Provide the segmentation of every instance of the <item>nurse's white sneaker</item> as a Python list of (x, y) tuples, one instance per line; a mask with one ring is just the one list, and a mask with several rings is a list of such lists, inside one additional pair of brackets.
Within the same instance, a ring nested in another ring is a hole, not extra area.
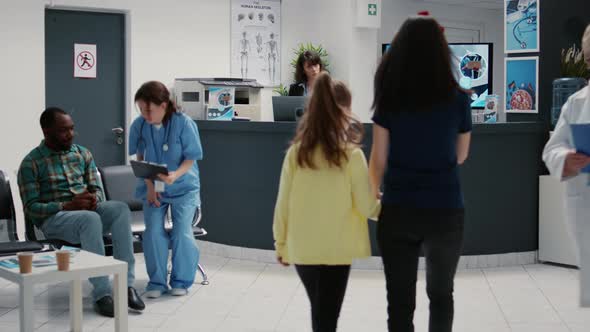
[(183, 288), (173, 288), (170, 290), (170, 294), (174, 296), (184, 296), (188, 294), (188, 290)]
[(145, 292), (144, 296), (151, 299), (155, 299), (161, 297), (162, 293), (162, 291), (158, 290), (153, 290)]

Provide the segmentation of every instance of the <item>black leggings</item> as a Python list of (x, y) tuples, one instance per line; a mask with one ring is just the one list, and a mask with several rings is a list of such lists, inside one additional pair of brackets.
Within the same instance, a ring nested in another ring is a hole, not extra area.
[(335, 332), (337, 327), (337, 322), (344, 297), (348, 280), (350, 269), (350, 265), (340, 265), (336, 266), (324, 265), (295, 265), (297, 272), (305, 288), (311, 304), (312, 327), (314, 332)]
[(454, 309), (453, 291), (455, 274), (463, 243), (463, 224), (464, 214), (462, 209), (407, 209), (384, 205), (378, 222), (377, 237), (383, 261), (387, 287), (388, 313), (388, 327), (390, 332), (414, 332), (413, 318), (415, 307), (417, 272), (420, 251), (422, 248), (426, 261), (426, 272), (427, 294), (430, 301), (429, 332), (452, 332)]

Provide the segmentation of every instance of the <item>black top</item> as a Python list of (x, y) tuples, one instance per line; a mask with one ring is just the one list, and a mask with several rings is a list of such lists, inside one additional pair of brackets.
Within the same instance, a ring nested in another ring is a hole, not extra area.
[(379, 126), (388, 129), (390, 138), (388, 159), (384, 180), (384, 190), (383, 203), (418, 208), (463, 208), (463, 198), (459, 180), (456, 145), (458, 134), (470, 132), (472, 128), (470, 99), (466, 94), (458, 92), (451, 101), (438, 104), (426, 111), (390, 112), (384, 112), (374, 115), (373, 120)]
[(301, 82), (302, 83), (295, 83), (290, 85), (289, 90), (289, 96), (304, 96), (305, 94), (305, 83)]

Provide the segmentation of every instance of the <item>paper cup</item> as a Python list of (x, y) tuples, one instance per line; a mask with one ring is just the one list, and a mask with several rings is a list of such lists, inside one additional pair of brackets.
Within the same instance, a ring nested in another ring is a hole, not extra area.
[(19, 264), (20, 272), (21, 273), (25, 274), (26, 273), (31, 273), (32, 271), (33, 252), (22, 252), (17, 254)]
[(57, 269), (60, 271), (67, 271), (69, 270), (70, 258), (70, 252), (66, 250), (57, 250), (56, 253)]

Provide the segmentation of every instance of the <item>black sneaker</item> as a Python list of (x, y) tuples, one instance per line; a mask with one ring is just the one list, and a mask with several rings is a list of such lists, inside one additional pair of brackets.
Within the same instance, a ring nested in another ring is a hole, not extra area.
[(108, 295), (101, 298), (94, 303), (94, 310), (100, 315), (108, 317), (114, 317), (114, 305), (113, 298), (109, 295)]

